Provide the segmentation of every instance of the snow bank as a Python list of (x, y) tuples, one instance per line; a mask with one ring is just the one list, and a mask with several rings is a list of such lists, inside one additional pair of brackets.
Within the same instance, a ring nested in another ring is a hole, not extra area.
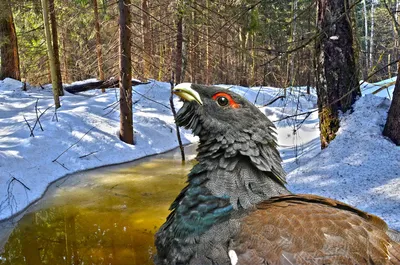
[[(363, 95), (371, 94), (383, 86), (396, 81), (397, 77), (393, 77), (391, 78), (374, 83), (362, 82), (360, 87)], [(386, 97), (390, 99), (392, 99), (393, 98), (394, 84), (393, 84), (375, 94), (377, 95), (376, 96), (382, 97)]]
[(366, 95), (358, 100), (355, 104), (353, 113), (347, 113), (342, 116), (340, 129), (336, 138), (327, 148), (288, 175), (289, 189), (296, 193), (308, 193), (317, 194), (336, 199), (382, 217), (392, 227), (400, 230), (400, 148), (395, 146), (392, 142), (382, 136), (382, 132), (386, 119), (388, 109), (390, 105), (390, 100), (371, 95)]

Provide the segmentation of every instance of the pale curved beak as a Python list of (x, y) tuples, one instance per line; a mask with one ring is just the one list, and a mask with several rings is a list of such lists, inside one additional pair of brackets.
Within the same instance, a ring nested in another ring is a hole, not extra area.
[(174, 94), (178, 96), (182, 99), (188, 101), (195, 101), (201, 105), (203, 105), (203, 103), (198, 92), (191, 88), (192, 83), (181, 83), (174, 87), (173, 92)]

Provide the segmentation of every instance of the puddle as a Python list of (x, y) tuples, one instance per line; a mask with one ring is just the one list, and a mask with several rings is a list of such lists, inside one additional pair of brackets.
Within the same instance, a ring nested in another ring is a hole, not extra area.
[[(193, 160), (182, 165), (179, 152), (173, 151), (125, 165), (107, 167), (75, 174), (58, 181), (51, 185), (42, 200), (30, 207), (14, 227), (8, 239), (4, 239), (4, 248), (0, 252), (0, 265), (37, 265), (46, 264), (53, 265), (64, 264), (68, 265), (73, 264), (118, 265), (122, 264), (139, 265), (153, 264), (151, 258), (155, 251), (154, 246), (154, 234), (163, 222), (169, 213), (168, 208), (185, 184), (187, 174), (194, 164)], [(186, 152), (193, 154), (195, 149), (193, 145), (186, 148)]]

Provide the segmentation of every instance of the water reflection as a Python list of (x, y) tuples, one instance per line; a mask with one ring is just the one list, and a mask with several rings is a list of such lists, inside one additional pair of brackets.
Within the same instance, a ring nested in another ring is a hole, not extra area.
[(152, 264), (151, 256), (154, 252), (154, 233), (163, 222), (168, 214), (168, 207), (181, 189), (185, 185), (186, 175), (194, 163), (181, 164), (179, 160), (163, 159), (153, 160), (128, 168), (113, 170), (85, 176), (85, 181), (72, 182), (60, 186), (52, 191), (50, 196), (36, 206), (34, 210), (27, 214), (21, 219), (9, 238), (0, 257), (0, 265), (10, 265), (75, 264), (108, 264), (112, 265), (127, 264)]

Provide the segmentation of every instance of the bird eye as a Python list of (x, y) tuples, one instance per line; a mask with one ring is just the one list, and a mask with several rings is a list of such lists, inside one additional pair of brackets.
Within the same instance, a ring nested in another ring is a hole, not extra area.
[(223, 106), (224, 106), (228, 105), (229, 101), (226, 97), (222, 96), (221, 96), (217, 98), (217, 101), (218, 105)]
[(215, 100), (218, 105), (222, 107), (229, 106), (232, 108), (237, 109), (235, 108), (240, 108), (241, 105), (236, 102), (232, 97), (232, 96), (225, 92), (218, 92), (212, 96), (212, 99)]

